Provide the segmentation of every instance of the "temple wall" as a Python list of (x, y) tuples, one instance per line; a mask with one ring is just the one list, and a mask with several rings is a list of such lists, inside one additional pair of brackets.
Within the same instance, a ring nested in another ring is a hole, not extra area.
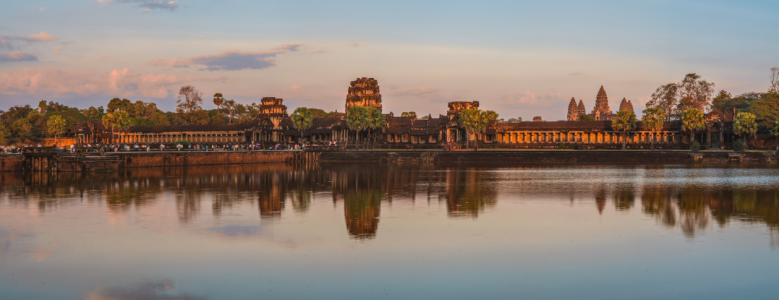
[(13, 154), (0, 154), (0, 172), (10, 172), (14, 171), (21, 170), (22, 166), (22, 156)]
[(109, 154), (119, 156), (123, 167), (128, 168), (158, 167), (179, 166), (216, 165), (249, 164), (264, 163), (275, 163), (286, 162), (294, 157), (294, 151), (268, 151), (234, 152), (230, 151), (220, 152), (171, 152), (167, 153), (148, 153), (142, 152), (132, 153), (119, 153)]
[[(453, 163), (470, 162), (484, 164), (494, 163), (499, 164), (513, 163), (518, 164), (690, 164), (695, 163), (689, 152), (683, 151), (542, 151), (480, 151), (464, 150), (460, 151), (435, 152), (429, 151), (383, 151), (323, 152), (319, 158), (319, 162), (408, 162)], [(729, 152), (701, 152), (695, 154), (703, 157), (696, 163), (713, 164), (729, 163)], [(757, 152), (744, 152), (741, 163), (769, 163), (770, 156)]]

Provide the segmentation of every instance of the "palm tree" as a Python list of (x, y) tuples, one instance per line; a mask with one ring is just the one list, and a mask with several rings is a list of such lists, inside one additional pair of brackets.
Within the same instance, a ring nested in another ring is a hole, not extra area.
[(368, 110), (364, 107), (360, 106), (351, 106), (347, 113), (348, 113), (346, 121), (347, 125), (351, 130), (355, 130), (356, 144), (359, 150), (359, 131), (363, 130), (370, 126), (369, 114)]
[(703, 114), (701, 111), (695, 108), (689, 108), (683, 111), (681, 118), (682, 122), (682, 130), (686, 131), (690, 131), (690, 145), (692, 150), (692, 145), (694, 141), (695, 131), (702, 130), (706, 128), (706, 126)]
[(662, 129), (665, 117), (665, 115), (662, 108), (658, 107), (649, 107), (643, 111), (642, 123), (644, 130), (650, 130), (652, 134), (651, 143), (651, 149), (654, 150), (654, 145), (656, 137), (656, 132)]
[(748, 149), (748, 138), (755, 135), (757, 131), (757, 127), (756, 116), (753, 114), (745, 112), (741, 112), (737, 114), (737, 115), (733, 123), (734, 132), (740, 136), (744, 135), (744, 143), (745, 149)]
[(292, 113), (292, 119), (293, 127), (300, 132), (300, 141), (302, 144), (303, 131), (309, 129), (313, 124), (313, 116), (311, 112), (308, 108), (304, 107), (299, 107)]
[(368, 113), (369, 121), (369, 126), (368, 126), (371, 130), (370, 136), (375, 144), (375, 137), (372, 131), (381, 128), (385, 127), (387, 123), (386, 118), (378, 109), (374, 108), (368, 108), (369, 114)]
[(224, 99), (222, 94), (220, 93), (215, 93), (214, 95), (213, 102), (217, 107), (217, 112), (221, 109), (221, 105), (224, 103), (225, 99)]
[[(458, 116), (458, 122), (461, 126), (465, 128), (469, 135), (466, 139), (466, 148), (469, 148), (470, 135), (480, 133), (485, 129), (488, 122), (487, 114), (478, 109), (470, 109), (470, 108), (461, 111)], [(497, 114), (494, 115), (497, 117)]]
[(630, 110), (623, 110), (619, 111), (612, 121), (611, 125), (613, 129), (622, 132), (622, 150), (626, 150), (626, 137), (627, 131), (635, 130), (637, 120), (636, 116), (634, 112)]
[(102, 119), (102, 123), (105, 127), (109, 127), (111, 130), (111, 143), (114, 144), (114, 130), (122, 128), (127, 122), (127, 118), (128, 116), (126, 112), (119, 110), (112, 112), (110, 112), (104, 115)]

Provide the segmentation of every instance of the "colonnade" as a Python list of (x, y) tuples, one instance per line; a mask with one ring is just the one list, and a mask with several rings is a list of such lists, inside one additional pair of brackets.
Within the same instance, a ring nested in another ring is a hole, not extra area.
[[(565, 132), (559, 131), (516, 131), (499, 133), (496, 136), (496, 142), (509, 144), (538, 143), (588, 143), (592, 144), (611, 143), (616, 144), (622, 142), (621, 132), (594, 132), (572, 131)], [(653, 132), (638, 131), (640, 132), (627, 132), (627, 143), (650, 143)], [(654, 133), (656, 137), (655, 143), (676, 143), (680, 142), (680, 136), (678, 132), (670, 132), (665, 131)]]
[(115, 143), (123, 144), (144, 143), (172, 143), (178, 141), (185, 140), (191, 143), (240, 143), (246, 140), (242, 132), (235, 132), (233, 133), (207, 133), (202, 134), (180, 133), (156, 134), (132, 133), (125, 133), (117, 134), (116, 137)]

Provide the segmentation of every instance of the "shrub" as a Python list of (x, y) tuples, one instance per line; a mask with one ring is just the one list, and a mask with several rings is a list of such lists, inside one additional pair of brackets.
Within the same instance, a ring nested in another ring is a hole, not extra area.
[(735, 141), (733, 147), (735, 152), (736, 151), (743, 151), (745, 150), (745, 146), (743, 140), (739, 139)]
[(558, 147), (558, 149), (565, 149), (565, 146), (563, 142), (559, 142)]
[(185, 147), (189, 146), (190, 145), (192, 144), (189, 141), (185, 140), (178, 140), (180, 141), (175, 141), (174, 144), (180, 144)]
[(700, 151), (700, 145), (698, 141), (693, 141), (692, 145), (691, 146), (691, 150), (694, 152), (696, 152)]

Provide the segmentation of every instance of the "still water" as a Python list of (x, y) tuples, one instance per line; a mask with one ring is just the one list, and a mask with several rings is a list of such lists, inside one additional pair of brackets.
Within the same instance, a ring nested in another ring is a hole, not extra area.
[(503, 166), (431, 165), (324, 165), (297, 167), (280, 164), (135, 170), (125, 173), (57, 176), (0, 174), (0, 299), (496, 299), (779, 299), (779, 168), (724, 166)]

